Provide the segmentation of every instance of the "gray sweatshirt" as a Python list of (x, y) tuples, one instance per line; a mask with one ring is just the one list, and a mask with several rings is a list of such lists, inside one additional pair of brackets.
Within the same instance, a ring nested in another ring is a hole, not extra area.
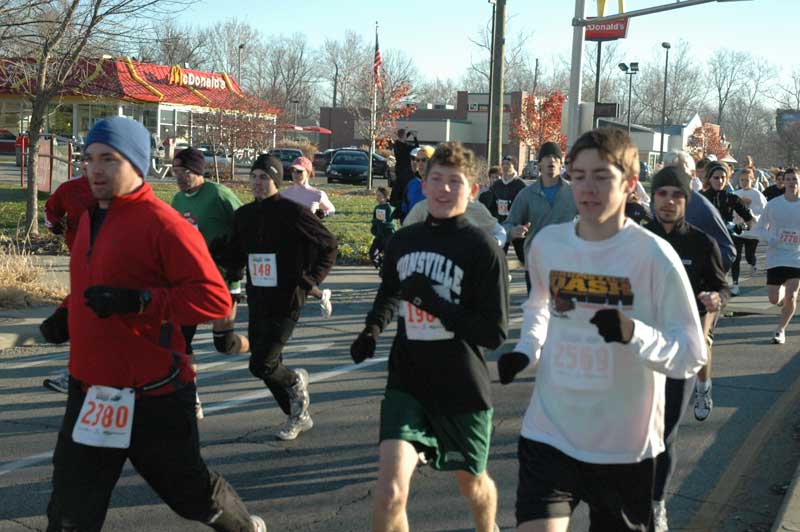
[(570, 183), (559, 177), (561, 185), (557, 193), (552, 208), (547, 200), (541, 186), (541, 180), (528, 186), (517, 195), (512, 205), (509, 215), (504, 224), (509, 237), (514, 226), (530, 223), (531, 225), (524, 242), (524, 250), (526, 258), (533, 237), (545, 226), (571, 221), (577, 215), (577, 211), (572, 194)]

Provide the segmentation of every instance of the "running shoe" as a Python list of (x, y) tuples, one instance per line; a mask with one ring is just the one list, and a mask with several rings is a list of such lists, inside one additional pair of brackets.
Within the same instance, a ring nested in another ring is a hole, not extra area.
[(331, 289), (323, 289), (322, 292), (322, 296), (319, 303), (321, 315), (324, 319), (329, 319), (332, 314)]
[(711, 395), (711, 386), (705, 392), (695, 391), (694, 416), (697, 421), (703, 421), (708, 418), (713, 408), (713, 401)]
[(283, 426), (276, 435), (279, 440), (290, 441), (296, 439), (300, 433), (309, 430), (313, 427), (313, 421), (309, 413), (307, 411), (299, 416), (289, 416)]
[(204, 418), (204, 414), (201, 401), (199, 397), (199, 393), (196, 392), (195, 407), (196, 419), (200, 420)]
[(757, 265), (758, 264), (755, 264), (751, 265), (751, 275), (755, 275), (760, 272), (760, 270)]
[(785, 338), (785, 331), (783, 330), (777, 330), (771, 340), (773, 344), (785, 344), (786, 339)]
[(298, 378), (297, 382), (289, 388), (290, 408), (291, 416), (297, 417), (307, 413), (310, 402), (310, 395), (308, 390), (309, 378), (308, 372), (301, 368), (294, 370)]
[(738, 296), (740, 291), (738, 283), (734, 283), (731, 287), (731, 295), (736, 296), (737, 294)]
[(667, 514), (666, 510), (665, 501), (653, 501), (654, 529), (655, 532), (668, 532), (669, 528), (668, 527)]
[(257, 516), (251, 515), (250, 519), (254, 527), (255, 532), (267, 532), (267, 527), (264, 520)]
[(49, 378), (44, 379), (43, 386), (48, 389), (55, 392), (66, 394), (68, 393), (69, 381), (69, 374), (65, 372), (55, 377)]

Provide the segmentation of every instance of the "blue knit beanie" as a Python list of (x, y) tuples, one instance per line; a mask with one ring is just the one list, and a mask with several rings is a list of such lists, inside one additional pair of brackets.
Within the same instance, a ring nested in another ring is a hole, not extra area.
[(151, 141), (149, 131), (140, 123), (127, 117), (113, 116), (98, 121), (89, 132), (85, 144), (86, 149), (91, 144), (97, 142), (108, 145), (127, 159), (143, 178), (148, 174), (151, 154)]

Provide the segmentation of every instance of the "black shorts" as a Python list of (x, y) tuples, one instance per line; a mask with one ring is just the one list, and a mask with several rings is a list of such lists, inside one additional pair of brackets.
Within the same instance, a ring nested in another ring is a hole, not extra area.
[(586, 502), (590, 508), (590, 531), (637, 531), (646, 532), (652, 530), (652, 497), (655, 466), (653, 458), (631, 464), (592, 464), (577, 460), (546, 444), (521, 437), (518, 444), (519, 472), (516, 507), (517, 525), (530, 521), (549, 518), (569, 517), (580, 501)]
[(767, 271), (767, 285), (779, 286), (784, 284), (787, 281), (791, 279), (800, 279), (800, 268), (780, 266), (780, 267), (769, 268)]

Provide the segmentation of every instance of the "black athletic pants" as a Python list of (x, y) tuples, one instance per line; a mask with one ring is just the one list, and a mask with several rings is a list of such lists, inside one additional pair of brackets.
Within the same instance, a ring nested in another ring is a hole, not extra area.
[(734, 236), (733, 239), (736, 250), (736, 256), (732, 264), (731, 271), (733, 282), (734, 284), (738, 284), (740, 273), (740, 265), (742, 258), (742, 253), (744, 248), (744, 255), (746, 262), (752, 266), (756, 265), (756, 249), (758, 244), (758, 240), (752, 239), (745, 239)]
[(254, 376), (263, 380), (284, 413), (289, 416), (291, 412), (289, 393), (288, 389), (297, 382), (297, 374), (283, 364), (282, 352), (286, 345), (296, 325), (296, 320), (289, 317), (282, 318), (278, 317), (259, 318), (255, 304), (251, 302), (248, 332), (250, 344), (250, 355), (249, 369)]
[(52, 483), (53, 489), (47, 510), (48, 520), (47, 532), (98, 532), (102, 529), (113, 488), (120, 476), (124, 464), (128, 458), (137, 471), (171, 509), (184, 518), (205, 523), (215, 530), (225, 532), (251, 532), (253, 528), (248, 511), (235, 491), (219, 474), (208, 470), (201, 456), (195, 413), (195, 386), (189, 385), (170, 395), (136, 399), (131, 440), (129, 449), (99, 448), (76, 443), (72, 439), (72, 432), (85, 396), (77, 382), (71, 378), (66, 409), (53, 458), (54, 469)]
[(665, 450), (656, 457), (655, 466), (655, 478), (653, 494), (653, 499), (659, 501), (664, 500), (666, 489), (674, 472), (677, 460), (675, 445), (680, 422), (687, 408), (689, 401), (693, 394), (695, 378), (685, 379), (675, 379), (667, 378), (665, 388), (664, 438), (665, 444)]

